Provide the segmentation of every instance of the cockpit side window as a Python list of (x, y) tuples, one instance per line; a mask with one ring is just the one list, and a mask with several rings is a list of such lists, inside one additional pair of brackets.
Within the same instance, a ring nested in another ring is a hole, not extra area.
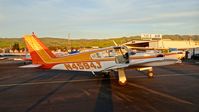
[(109, 57), (114, 57), (116, 54), (114, 50), (109, 50), (108, 53), (109, 53)]
[(95, 59), (99, 59), (106, 58), (115, 57), (116, 54), (114, 50), (110, 49), (112, 50), (106, 50), (98, 52), (91, 54), (91, 58)]

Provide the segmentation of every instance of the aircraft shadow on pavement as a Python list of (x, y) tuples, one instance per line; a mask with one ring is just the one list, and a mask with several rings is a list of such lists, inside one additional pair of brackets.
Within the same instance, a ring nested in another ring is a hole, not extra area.
[(105, 76), (107, 77), (102, 80), (101, 81), (101, 86), (99, 90), (99, 93), (97, 97), (95, 110), (93, 111), (98, 112), (112, 112), (113, 110), (112, 94), (112, 92), (111, 81), (110, 76)]
[[(52, 78), (56, 76), (56, 73), (53, 73), (49, 74), (45, 73), (45, 74), (40, 71), (34, 71), (33, 75), (35, 75), (35, 77), (28, 79), (24, 81), (19, 82), (16, 84), (21, 84), (30, 82), (36, 80), (45, 79), (49, 78), (48, 79)], [(14, 86), (7, 87), (2, 89), (0, 89), (0, 93), (4, 92), (11, 89), (18, 87), (18, 85), (14, 85)]]
[[(44, 96), (39, 99), (29, 107), (27, 109), (25, 112), (30, 112), (34, 109), (44, 101), (46, 100), (53, 95), (59, 90), (63, 88), (68, 82), (64, 82), (66, 83), (62, 83), (51, 91), (49, 92)], [(71, 76), (68, 80), (72, 80), (77, 76), (73, 75), (75, 76)]]

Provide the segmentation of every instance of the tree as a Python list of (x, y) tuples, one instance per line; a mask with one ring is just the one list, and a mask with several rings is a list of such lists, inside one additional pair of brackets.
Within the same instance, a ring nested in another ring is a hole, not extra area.
[(20, 50), (19, 43), (14, 43), (14, 45), (12, 47), (13, 52), (14, 50), (18, 50), (19, 51)]

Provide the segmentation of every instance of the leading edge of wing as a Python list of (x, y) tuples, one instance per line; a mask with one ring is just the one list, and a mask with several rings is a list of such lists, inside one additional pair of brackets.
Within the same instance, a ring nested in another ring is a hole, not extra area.
[(133, 61), (135, 60), (130, 61), (130, 62), (129, 66), (141, 66), (145, 67), (148, 66), (146, 67), (151, 66), (149, 67), (158, 66), (163, 66), (179, 63), (181, 63), (181, 60), (174, 58), (167, 58), (163, 57), (159, 57), (157, 58), (153, 58), (141, 60), (139, 60)]

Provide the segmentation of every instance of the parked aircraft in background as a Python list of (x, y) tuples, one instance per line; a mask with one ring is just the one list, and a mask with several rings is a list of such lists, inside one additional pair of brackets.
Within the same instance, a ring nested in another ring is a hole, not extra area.
[(102, 72), (109, 73), (113, 70), (118, 71), (119, 83), (121, 84), (125, 84), (127, 80), (126, 77), (125, 70), (128, 69), (144, 70), (148, 70), (148, 76), (151, 77), (153, 76), (153, 67), (156, 66), (162, 66), (174, 64), (178, 63), (180, 61), (176, 58), (160, 57), (155, 56), (157, 55), (152, 56), (148, 56), (130, 55), (130, 52), (128, 48), (124, 46), (116, 46), (104, 48), (97, 49), (90, 51), (75, 54), (71, 54), (64, 57), (56, 57), (34, 34), (30, 35), (25, 35), (24, 38), (27, 47), (32, 59), (32, 64), (30, 65), (20, 66), (24, 68), (31, 67), (38, 67), (48, 69), (66, 70), (75, 71), (89, 71), (95, 74), (95, 72)]
[(172, 48), (167, 49), (165, 48), (153, 48), (137, 47), (130, 47), (132, 48), (128, 48), (130, 49), (136, 53), (136, 55), (143, 55), (141, 54), (146, 55), (156, 55), (158, 57), (169, 57), (174, 58), (181, 59), (185, 58), (185, 52), (184, 48), (182, 51), (182, 49)]

